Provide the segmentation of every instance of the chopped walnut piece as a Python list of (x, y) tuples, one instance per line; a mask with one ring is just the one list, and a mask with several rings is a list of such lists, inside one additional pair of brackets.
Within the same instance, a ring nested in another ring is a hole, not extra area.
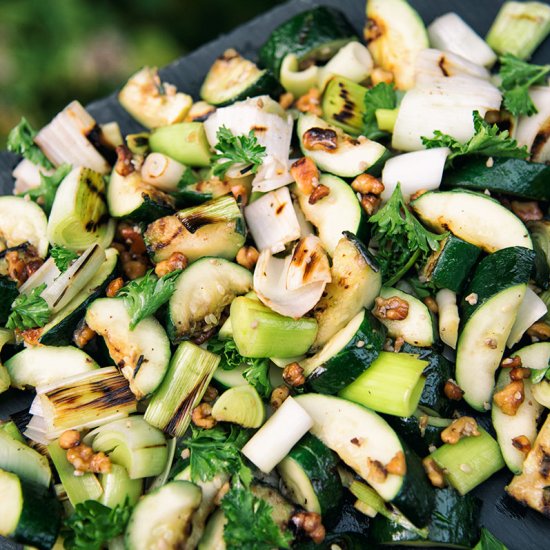
[(245, 206), (248, 202), (249, 189), (245, 185), (241, 184), (232, 185), (230, 189), (231, 193), (235, 199), (240, 205)]
[(463, 299), (471, 305), (476, 305), (478, 300), (478, 296), (476, 293), (472, 293), (467, 296)]
[(479, 436), (480, 434), (475, 418), (464, 416), (455, 420), (446, 428), (441, 432), (441, 438), (444, 443), (455, 444), (463, 438), (473, 436)]
[(320, 176), (319, 171), (313, 160), (308, 157), (302, 157), (293, 163), (290, 168), (290, 173), (302, 193), (309, 195), (313, 192), (316, 186), (319, 185), (319, 180)]
[(138, 228), (125, 223), (119, 223), (117, 230), (117, 235), (129, 248), (130, 253), (135, 254), (146, 254), (146, 246), (143, 237)]
[(450, 379), (445, 382), (444, 388), (444, 394), (448, 399), (458, 401), (462, 399), (464, 392), (454, 380)]
[(35, 272), (43, 265), (43, 259), (39, 257), (34, 247), (29, 246), (22, 250), (11, 250), (5, 254), (4, 258), (5, 258), (7, 265), (7, 273), (9, 278), (18, 283), (18, 286), (22, 284)]
[(77, 327), (73, 335), (73, 340), (77, 347), (81, 349), (85, 347), (96, 335), (95, 331), (94, 331), (83, 321)]
[(289, 396), (290, 394), (289, 388), (285, 385), (281, 385), (274, 389), (271, 394), (270, 399), (270, 404), (274, 409), (278, 409)]
[(426, 305), (430, 312), (434, 314), (438, 314), (439, 310), (436, 300), (431, 296), (427, 296), (422, 300), (425, 305)]
[(375, 67), (372, 71), (370, 76), (373, 87), (374, 86), (382, 82), (388, 84), (392, 83), (394, 79), (394, 76), (392, 72), (383, 69), (379, 67)]
[(158, 277), (162, 277), (167, 274), (177, 270), (185, 270), (188, 264), (188, 260), (186, 256), (182, 253), (176, 251), (171, 254), (169, 258), (158, 263), (155, 267), (155, 272)]
[(310, 195), (308, 201), (310, 205), (316, 204), (320, 200), (324, 198), (330, 194), (330, 189), (326, 186), (322, 184), (318, 184)]
[(386, 470), (388, 474), (403, 476), (405, 475), (407, 470), (407, 466), (404, 454), (402, 451), (398, 451), (394, 457), (390, 461), (386, 466)]
[(404, 337), (399, 336), (395, 338), (395, 339), (393, 347), (393, 351), (398, 354), (405, 343)]
[(399, 320), (403, 320), (407, 318), (409, 310), (409, 303), (406, 301), (396, 296), (393, 296), (388, 298), (376, 297), (375, 302), (374, 314), (378, 319)]
[(322, 521), (321, 515), (315, 512), (310, 512), (300, 511), (293, 514), (291, 521), (297, 529), (304, 532), (308, 537), (312, 539), (314, 543), (319, 544), (324, 540), (326, 533)]
[(375, 195), (371, 194), (361, 195), (360, 203), (364, 211), (370, 216), (374, 214), (378, 209), (381, 203), (381, 198)]
[(295, 104), (296, 107), (299, 111), (311, 113), (317, 116), (322, 116), (321, 99), (321, 94), (319, 88), (311, 88), (307, 93), (298, 98)]
[(535, 322), (527, 331), (528, 335), (539, 340), (546, 340), (550, 339), (550, 326), (544, 322)]
[(369, 470), (367, 476), (367, 481), (372, 482), (379, 483), (383, 483), (387, 478), (388, 471), (380, 461), (367, 458), (367, 462)]
[(523, 435), (518, 436), (512, 439), (512, 444), (514, 448), (515, 448), (524, 454), (528, 454), (531, 449), (531, 443), (527, 436)]
[(531, 369), (522, 367), (515, 367), (510, 370), (510, 371), (509, 375), (511, 380), (515, 381), (530, 378), (531, 374)]
[(290, 108), (294, 102), (294, 98), (293, 94), (289, 92), (284, 92), (279, 98), (279, 105), (285, 110)]
[(292, 362), (285, 366), (283, 370), (282, 376), (285, 383), (292, 387), (302, 386), (305, 382), (304, 370), (299, 364), (298, 362)]
[(236, 258), (238, 264), (246, 268), (246, 269), (253, 270), (258, 260), (259, 256), (259, 252), (255, 247), (251, 246), (244, 246), (239, 249)]
[(38, 328), (34, 328), (28, 329), (21, 331), (18, 329), (15, 330), (16, 335), (23, 339), (25, 343), (31, 346), (36, 346), (40, 344), (39, 340), (44, 330), (40, 327)]
[(501, 365), (501, 367), (506, 368), (510, 368), (521, 367), (522, 365), (522, 361), (520, 356), (515, 356), (514, 358), (510, 357), (502, 360)]
[(72, 464), (75, 469), (75, 472), (109, 473), (111, 470), (111, 462), (108, 456), (103, 452), (94, 453), (93, 449), (89, 446), (84, 444), (79, 444), (68, 449), (66, 455), (67, 460)]
[(410, 202), (414, 201), (415, 200), (424, 194), (428, 192), (428, 190), (426, 189), (420, 189), (410, 195)]
[(523, 403), (525, 395), (524, 388), (524, 384), (523, 380), (516, 380), (507, 385), (500, 391), (494, 394), (493, 398), (494, 402), (505, 415), (514, 416), (517, 412), (519, 406)]
[(216, 399), (218, 396), (218, 390), (213, 386), (209, 385), (207, 387), (202, 399), (203, 399), (204, 402), (209, 403), (213, 403)]
[(543, 219), (543, 214), (537, 202), (535, 201), (515, 201), (514, 199), (511, 203), (511, 208), (515, 215), (520, 218), (523, 222), (536, 221)]
[(65, 450), (75, 447), (79, 445), (81, 441), (81, 436), (79, 431), (75, 430), (67, 430), (60, 435), (58, 443), (60, 447)]
[(133, 155), (129, 148), (125, 145), (120, 145), (116, 147), (117, 160), (114, 168), (117, 173), (122, 176), (127, 176), (135, 170), (134, 166), (132, 162), (133, 158)]
[(358, 176), (352, 181), (351, 186), (353, 190), (361, 194), (370, 194), (379, 195), (383, 192), (385, 188), (383, 184), (380, 180), (373, 176), (367, 173), (363, 173)]
[(191, 417), (194, 424), (198, 427), (205, 429), (210, 429), (214, 427), (217, 423), (216, 419), (212, 415), (212, 407), (209, 403), (203, 402), (193, 409)]
[(123, 281), (122, 277), (118, 277), (110, 282), (106, 290), (106, 296), (110, 298), (115, 297), (124, 284), (124, 279)]
[(306, 149), (311, 151), (320, 150), (331, 153), (336, 150), (338, 145), (338, 138), (337, 134), (334, 130), (330, 129), (313, 127), (305, 132), (302, 137), (303, 144)]
[(433, 486), (440, 488), (444, 488), (446, 486), (446, 482), (445, 478), (444, 471), (435, 461), (432, 457), (428, 456), (429, 457), (424, 458), (422, 462), (427, 475), (429, 479)]

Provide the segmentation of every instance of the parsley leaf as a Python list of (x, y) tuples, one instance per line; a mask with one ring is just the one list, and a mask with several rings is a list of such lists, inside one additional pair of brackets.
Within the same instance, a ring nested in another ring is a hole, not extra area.
[(488, 124), (481, 116), (478, 111), (473, 111), (473, 117), (475, 134), (467, 142), (463, 144), (448, 134), (444, 134), (438, 130), (434, 131), (434, 137), (430, 138), (422, 136), (422, 143), (428, 149), (436, 147), (447, 147), (452, 151), (447, 159), (447, 163), (451, 163), (456, 157), (474, 154), (486, 156), (516, 158), (524, 159), (528, 157), (529, 153), (526, 147), (519, 147), (517, 141), (511, 138), (507, 130), (501, 131), (496, 124), (492, 125)]
[(148, 316), (152, 315), (164, 304), (169, 300), (175, 289), (175, 282), (182, 270), (175, 270), (165, 275), (159, 279), (153, 272), (153, 270), (149, 270), (146, 275), (140, 278), (129, 282), (119, 291), (118, 296), (122, 297), (131, 316), (130, 329), (133, 330), (141, 320)]
[(368, 90), (365, 94), (364, 99), (365, 113), (363, 117), (364, 127), (361, 134), (370, 139), (378, 139), (389, 134), (379, 129), (375, 114), (377, 109), (395, 109), (397, 102), (396, 93), (393, 85), (382, 82)]
[(447, 234), (438, 235), (426, 230), (408, 209), (398, 184), (388, 202), (375, 214), (368, 220), (373, 226), (373, 237), (377, 240), (379, 248), (376, 258), (381, 267), (385, 286), (393, 286), (417, 261), (426, 259), (431, 252), (439, 250), (441, 240), (445, 238)]
[(243, 135), (235, 136), (227, 127), (223, 126), (218, 129), (216, 137), (218, 142), (215, 146), (217, 153), (212, 157), (213, 161), (221, 160), (221, 162), (214, 164), (213, 172), (214, 176), (222, 177), (233, 164), (241, 164), (245, 166), (247, 172), (256, 173), (259, 166), (261, 165), (266, 154), (266, 148), (259, 144), (252, 129), (247, 136)]
[(510, 54), (506, 54), (500, 58), (501, 66), (499, 74), (501, 78), (501, 83), (500, 88), (503, 93), (503, 102), (506, 109), (515, 116), (524, 115), (530, 116), (538, 112), (529, 95), (529, 87), (539, 84), (544, 85), (546, 78), (550, 72), (550, 64), (545, 66), (530, 64)]
[(30, 295), (21, 294), (15, 299), (12, 305), (12, 311), (6, 324), (6, 328), (13, 329), (18, 329), (22, 330), (44, 326), (50, 320), (50, 311), (47, 303), (40, 295), (46, 287), (45, 283), (31, 290)]
[(275, 522), (272, 516), (272, 507), (265, 501), (257, 496), (237, 482), (222, 499), (221, 506), (227, 521), (223, 535), (228, 548), (238, 548), (242, 550), (270, 550), (274, 548), (289, 548), (292, 541), (292, 535), (287, 531), (283, 532)]
[(506, 546), (493, 535), (486, 528), (482, 528), (481, 536), (480, 540), (473, 550), (508, 550)]
[(250, 436), (242, 428), (232, 425), (229, 432), (219, 426), (206, 430), (200, 430), (193, 428), (191, 438), (184, 441), (184, 445), (190, 450), (190, 457), (191, 479), (194, 480), (208, 481), (214, 478), (219, 472), (225, 472), (231, 476), (237, 475), (247, 487), (252, 479), (251, 471), (244, 463), (240, 451)]
[(27, 196), (39, 204), (48, 215), (50, 213), (59, 185), (72, 169), (71, 165), (64, 164), (57, 168), (55, 172), (49, 176), (42, 173), (40, 175), (41, 182), (39, 186), (31, 189), (23, 193), (22, 196)]
[(37, 133), (31, 126), (27, 120), (23, 117), (17, 126), (14, 127), (10, 132), (7, 139), (7, 147), (9, 151), (22, 155), (26, 159), (33, 163), (48, 169), (54, 168), (52, 164), (47, 158), (38, 146), (34, 143), (34, 139)]
[(211, 339), (207, 345), (208, 350), (221, 356), (220, 367), (225, 370), (232, 370), (238, 367), (245, 367), (243, 373), (243, 377), (257, 390), (261, 397), (266, 398), (271, 394), (272, 388), (269, 378), (269, 373), (270, 361), (266, 358), (250, 358), (241, 356), (238, 351), (235, 343), (232, 339), (227, 340)]
[(50, 254), (54, 261), (58, 269), (62, 272), (66, 271), (73, 260), (78, 259), (78, 254), (70, 250), (63, 246), (54, 245), (50, 250)]
[(62, 534), (64, 538), (64, 543), (66, 550), (99, 550), (104, 547), (106, 542), (123, 533), (131, 514), (131, 507), (127, 501), (122, 505), (118, 505), (112, 509), (93, 500), (87, 500), (76, 505), (74, 513), (66, 520)]

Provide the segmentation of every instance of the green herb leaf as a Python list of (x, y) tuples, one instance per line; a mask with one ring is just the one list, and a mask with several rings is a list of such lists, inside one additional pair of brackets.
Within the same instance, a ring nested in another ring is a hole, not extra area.
[(39, 204), (48, 215), (50, 213), (59, 185), (72, 169), (71, 165), (63, 164), (52, 174), (48, 176), (41, 173), (40, 176), (41, 182), (39, 186), (22, 193), (23, 196), (27, 196)]
[(199, 180), (198, 176), (195, 173), (190, 167), (186, 167), (184, 172), (177, 185), (178, 189), (182, 190), (183, 189), (198, 182)]
[(191, 479), (195, 480), (208, 481), (214, 478), (218, 473), (226, 473), (230, 476), (237, 475), (247, 487), (252, 479), (251, 470), (244, 464), (240, 451), (249, 438), (249, 434), (241, 428), (231, 425), (229, 432), (219, 426), (208, 430), (199, 430), (192, 428), (191, 438), (184, 441), (184, 445), (190, 450), (190, 457)]
[(5, 326), (10, 329), (17, 329), (22, 330), (44, 326), (50, 320), (50, 311), (47, 303), (40, 295), (46, 287), (46, 284), (42, 284), (31, 291), (29, 295), (21, 294), (15, 299), (12, 305), (12, 311)]
[(38, 146), (34, 143), (34, 139), (37, 133), (31, 126), (27, 120), (23, 117), (17, 126), (14, 127), (10, 132), (7, 139), (7, 147), (9, 151), (22, 155), (26, 159), (33, 163), (49, 169), (53, 168), (53, 165), (47, 158)]
[(243, 135), (235, 136), (227, 127), (223, 126), (218, 129), (216, 137), (218, 142), (215, 146), (217, 153), (212, 157), (213, 161), (224, 161), (214, 163), (213, 174), (219, 177), (224, 176), (228, 169), (235, 164), (242, 164), (247, 171), (255, 174), (262, 163), (265, 156), (266, 148), (258, 143), (257, 139), (252, 129), (247, 136)]
[(361, 134), (370, 139), (378, 139), (389, 134), (379, 129), (375, 114), (377, 109), (395, 109), (397, 102), (395, 89), (392, 84), (381, 82), (367, 91), (364, 97), (365, 113), (363, 118), (364, 126)]
[(175, 289), (175, 282), (182, 270), (175, 270), (159, 278), (150, 270), (142, 277), (129, 282), (119, 291), (118, 296), (123, 298), (126, 307), (131, 317), (130, 328), (132, 331), (141, 320), (153, 314), (164, 304), (169, 300)]
[(481, 536), (480, 540), (473, 550), (508, 550), (506, 546), (490, 533), (486, 528), (482, 528)]
[(272, 388), (269, 378), (269, 373), (270, 361), (266, 358), (251, 358), (240, 356), (234, 340), (221, 340), (214, 338), (209, 341), (207, 345), (208, 350), (221, 356), (220, 367), (225, 370), (231, 370), (242, 366), (246, 368), (243, 372), (243, 377), (257, 390), (261, 397), (266, 398), (271, 394)]
[(529, 95), (529, 87), (539, 84), (544, 85), (546, 78), (550, 72), (550, 64), (542, 66), (528, 63), (518, 58), (511, 54), (506, 54), (500, 58), (501, 66), (499, 74), (501, 78), (501, 83), (500, 88), (503, 93), (503, 102), (506, 109), (515, 116), (525, 115), (530, 116), (538, 112)]
[(373, 237), (377, 240), (379, 248), (377, 258), (382, 270), (385, 286), (392, 286), (413, 267), (416, 262), (425, 260), (431, 252), (439, 250), (439, 242), (445, 238), (447, 234), (438, 235), (426, 230), (408, 209), (398, 184), (391, 197), (385, 206), (367, 220), (373, 225)]
[(78, 254), (70, 250), (63, 246), (54, 245), (50, 250), (50, 254), (54, 261), (58, 269), (62, 272), (66, 271), (73, 260), (78, 259)]
[(492, 125), (488, 124), (481, 116), (478, 111), (474, 111), (473, 114), (475, 135), (463, 144), (448, 134), (444, 134), (438, 130), (434, 131), (434, 137), (430, 138), (422, 136), (422, 143), (428, 149), (436, 147), (447, 147), (452, 151), (447, 159), (447, 164), (451, 163), (456, 157), (473, 154), (486, 156), (515, 158), (526, 159), (529, 154), (526, 146), (519, 148), (517, 141), (511, 138), (507, 130), (501, 131), (496, 124)]
[(101, 550), (109, 540), (123, 533), (131, 514), (131, 507), (127, 501), (122, 505), (118, 505), (112, 509), (93, 500), (89, 500), (77, 504), (74, 512), (65, 522), (62, 534), (64, 538), (64, 545), (67, 550)]
[(242, 550), (270, 550), (274, 548), (289, 548), (293, 539), (291, 534), (287, 531), (282, 531), (272, 518), (272, 508), (266, 501), (253, 495), (251, 491), (237, 482), (222, 499), (221, 506), (227, 521), (223, 535), (228, 548), (238, 548)]

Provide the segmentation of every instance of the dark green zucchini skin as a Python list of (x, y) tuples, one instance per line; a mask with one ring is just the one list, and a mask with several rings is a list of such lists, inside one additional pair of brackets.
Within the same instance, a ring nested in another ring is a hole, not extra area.
[(263, 70), (260, 74), (257, 80), (237, 93), (228, 100), (214, 103), (218, 107), (226, 106), (245, 99), (262, 95), (268, 95), (275, 99), (277, 99), (284, 91), (277, 78), (268, 70)]
[(308, 475), (321, 506), (321, 514), (325, 526), (332, 524), (337, 517), (343, 498), (343, 489), (337, 469), (339, 461), (333, 452), (329, 449), (317, 438), (310, 434), (306, 434), (291, 450), (288, 455), (304, 468), (304, 471), (316, 472), (317, 477)]
[(535, 251), (522, 247), (516, 246), (499, 250), (487, 256), (479, 263), (470, 283), (464, 293), (465, 296), (473, 293), (477, 295), (477, 303), (471, 304), (465, 300), (461, 300), (461, 326), (464, 327), (474, 312), (488, 300), (498, 293), (511, 287), (528, 282), (534, 265), (535, 257)]
[(127, 219), (135, 222), (148, 224), (162, 217), (170, 215), (175, 213), (175, 208), (169, 202), (165, 202), (159, 199), (156, 200), (143, 192), (143, 203), (131, 213), (126, 216)]
[(454, 378), (454, 365), (442, 355), (438, 353), (430, 348), (421, 348), (405, 343), (401, 349), (402, 352), (417, 354), (420, 359), (430, 362), (424, 371), (426, 379), (425, 385), (418, 406), (434, 416), (440, 416), (446, 418), (450, 417), (456, 405), (446, 397), (444, 393), (444, 387), (447, 380)]
[(61, 504), (50, 490), (34, 484), (20, 480), (23, 497), (23, 509), (13, 538), (18, 542), (30, 545), (41, 550), (48, 550), (53, 547), (58, 536), (61, 524)]
[(16, 282), (5, 276), (0, 276), (0, 325), (5, 325), (11, 312), (11, 306), (13, 302), (19, 294)]
[(459, 238), (451, 234), (445, 241), (442, 246), (442, 250), (433, 254), (428, 261), (423, 271), (425, 278), (438, 288), (446, 288), (458, 293), (464, 285), (471, 270), (476, 263), (482, 251), (478, 247)]
[(41, 335), (39, 342), (44, 345), (57, 346), (62, 346), (71, 345), (74, 332), (80, 322), (84, 317), (88, 306), (93, 301), (104, 294), (107, 287), (111, 281), (118, 277), (121, 271), (120, 260), (117, 260), (113, 270), (100, 286), (96, 287), (95, 291), (90, 294), (77, 308), (46, 332)]
[(349, 491), (345, 491), (344, 498), (340, 508), (339, 517), (335, 526), (330, 529), (334, 533), (352, 533), (362, 535), (366, 535), (369, 528), (370, 518), (357, 510), (354, 506), (356, 499)]
[(444, 428), (428, 425), (425, 428), (423, 434), (420, 428), (418, 418), (414, 416), (406, 417), (399, 417), (391, 415), (385, 415), (384, 418), (396, 432), (400, 438), (404, 440), (411, 448), (414, 452), (421, 456), (425, 456), (430, 453), (429, 447), (433, 445), (438, 446), (442, 443), (440, 435)]
[(473, 157), (465, 160), (452, 170), (446, 172), (443, 177), (442, 188), (450, 189), (459, 188), (465, 188), (481, 192), (488, 190), (493, 193), (499, 193), (527, 199), (550, 201), (550, 165), (539, 163), (535, 163), (520, 159), (506, 158), (493, 158), (493, 167), (487, 167), (485, 158)]
[(331, 533), (327, 534), (324, 540), (319, 545), (310, 540), (297, 542), (293, 544), (292, 548), (296, 550), (332, 550), (336, 548), (343, 550), (365, 550), (368, 546), (368, 538), (364, 535), (353, 532), (345, 532), (341, 533)]
[(287, 54), (294, 53), (301, 62), (310, 59), (322, 61), (328, 60), (341, 47), (349, 41), (356, 39), (356, 34), (353, 28), (344, 15), (336, 9), (321, 6), (298, 14), (275, 29), (258, 52), (261, 66), (268, 68), (278, 77), (283, 59)]
[(423, 527), (427, 525), (433, 512), (435, 503), (435, 490), (427, 477), (420, 458), (410, 449), (406, 443), (402, 440), (402, 445), (406, 461), (406, 473), (404, 477), (403, 484), (399, 492), (392, 502), (404, 515), (418, 527)]
[(307, 383), (311, 390), (318, 393), (335, 394), (360, 376), (372, 363), (378, 356), (383, 347), (386, 335), (386, 329), (370, 312), (366, 311), (364, 319), (359, 329), (345, 347), (322, 366), (316, 369), (308, 378)]
[(375, 544), (403, 546), (426, 547), (460, 548), (469, 549), (473, 547), (479, 539), (480, 533), (479, 520), (481, 508), (481, 502), (478, 498), (471, 495), (460, 496), (458, 492), (449, 487), (442, 489), (435, 489), (435, 507), (428, 528), (428, 540), (423, 540), (416, 534), (379, 515), (372, 520), (369, 535), (370, 541)]

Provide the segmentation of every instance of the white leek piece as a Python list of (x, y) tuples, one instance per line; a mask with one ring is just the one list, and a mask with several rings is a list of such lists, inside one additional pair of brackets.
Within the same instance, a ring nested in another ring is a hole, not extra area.
[(490, 68), (496, 61), (497, 57), (489, 45), (456, 13), (451, 12), (435, 19), (428, 27), (428, 33), (431, 45), (436, 48), (457, 54), (467, 59), (473, 63)]
[(184, 174), (186, 167), (182, 164), (161, 153), (151, 153), (146, 158), (141, 170), (141, 175), (144, 182), (150, 184), (159, 189), (169, 192), (173, 192), (178, 190), (178, 184)]
[(247, 225), (259, 250), (271, 250), (274, 254), (283, 251), (286, 244), (299, 238), (302, 231), (287, 187), (282, 187), (264, 195), (245, 208), (244, 212)]
[(438, 291), (435, 298), (438, 306), (439, 324), (439, 334), (442, 341), (453, 349), (456, 349), (456, 345), (458, 337), (458, 332), (460, 321), (458, 308), (456, 298), (456, 293), (447, 289), (443, 289)]
[(545, 303), (531, 288), (527, 287), (523, 300), (519, 308), (517, 315), (506, 344), (510, 348), (518, 342), (529, 327), (544, 316), (548, 311)]
[(363, 82), (371, 74), (373, 67), (373, 59), (368, 49), (364, 45), (357, 41), (352, 41), (340, 49), (336, 55), (324, 66), (319, 75), (319, 87), (322, 91), (326, 84), (331, 77), (335, 75), (341, 76), (357, 83)]
[(328, 258), (321, 241), (317, 236), (311, 234), (298, 242), (293, 251), (291, 256), (287, 257), (288, 266), (286, 278), (286, 288), (289, 290), (296, 290), (306, 285), (319, 282), (326, 283), (331, 282), (331, 272)]
[(94, 147), (87, 137), (90, 132), (96, 127), (96, 122), (78, 101), (73, 101), (37, 134), (34, 141), (42, 150), (48, 159), (56, 166), (66, 163), (76, 166), (84, 166), (102, 174), (110, 172), (110, 166), (100, 153)]
[[(31, 406), (32, 414), (36, 415), (38, 422), (29, 424), (29, 428), (42, 429), (46, 438), (51, 439), (58, 438), (66, 429), (77, 429), (92, 428), (117, 419), (123, 418), (136, 411), (138, 403), (130, 390), (127, 381), (116, 367), (107, 367), (75, 375), (54, 383), (36, 388), (38, 403)], [(44, 423), (39, 422), (41, 417)]]
[(61, 271), (57, 267), (53, 258), (51, 256), (40, 268), (31, 275), (19, 289), (20, 294), (29, 294), (35, 288), (43, 284), (47, 286), (51, 285), (55, 279), (56, 279), (61, 275)]
[(301, 71), (299, 69), (299, 62), (297, 56), (293, 54), (288, 54), (282, 61), (280, 73), (280, 82), (287, 92), (291, 93), (297, 98), (307, 93), (312, 88), (317, 86), (319, 78), (319, 67), (312, 65)]
[(204, 126), (208, 141), (213, 148), (217, 143), (217, 130), (223, 126), (227, 127), (234, 135), (246, 135), (253, 131), (258, 143), (266, 148), (265, 156), (253, 180), (253, 191), (267, 192), (291, 183), (293, 179), (290, 175), (289, 170), (290, 166), (288, 156), (292, 134), (293, 121), (291, 116), (282, 109), (280, 105), (268, 96), (257, 96), (234, 104), (230, 106), (219, 109), (205, 121)]
[(91, 246), (64, 272), (58, 277), (41, 293), (41, 297), (47, 302), (52, 313), (58, 312), (74, 298), (86, 285), (95, 274), (106, 258), (104, 249), (100, 246), (96, 244)]
[(292, 448), (313, 426), (313, 421), (310, 416), (292, 397), (288, 397), (281, 406), (249, 441), (242, 449), (243, 454), (264, 473), (270, 473), (273, 469), (288, 453)]
[[(254, 271), (254, 289), (261, 301), (267, 306), (281, 315), (297, 318), (301, 317), (315, 306), (320, 299), (327, 283), (327, 276), (320, 276), (318, 280), (302, 286), (293, 290), (287, 288), (287, 278), (292, 255), (284, 259), (274, 257), (269, 250), (264, 250), (260, 255)], [(319, 270), (324, 273), (324, 263), (319, 258), (313, 266), (309, 278), (315, 278), (313, 271)]]
[(550, 135), (547, 130), (550, 126), (550, 87), (537, 86), (539, 87), (532, 87), (529, 91), (530, 96), (538, 112), (531, 116), (522, 116), (519, 118), (514, 137), (516, 138), (520, 146), (526, 145), (531, 152), (531, 160), (537, 162), (546, 162), (550, 161)]
[(449, 148), (444, 147), (406, 153), (387, 160), (382, 173), (382, 180), (385, 188), (381, 196), (383, 200), (388, 200), (399, 182), (403, 196), (407, 202), (410, 196), (421, 189), (430, 190), (439, 188), (441, 182), (446, 160), (450, 152)]
[(23, 159), (13, 170), (12, 174), (15, 179), (14, 194), (18, 194), (23, 193), (39, 186), (41, 182), (40, 174), (50, 175), (54, 171), (37, 165), (27, 159)]
[(488, 81), (490, 77), (489, 71), (484, 67), (458, 54), (447, 51), (442, 51), (442, 49), (428, 48), (419, 52), (415, 61), (415, 75), (422, 74), (430, 74), (447, 77), (462, 76), (471, 76)]

